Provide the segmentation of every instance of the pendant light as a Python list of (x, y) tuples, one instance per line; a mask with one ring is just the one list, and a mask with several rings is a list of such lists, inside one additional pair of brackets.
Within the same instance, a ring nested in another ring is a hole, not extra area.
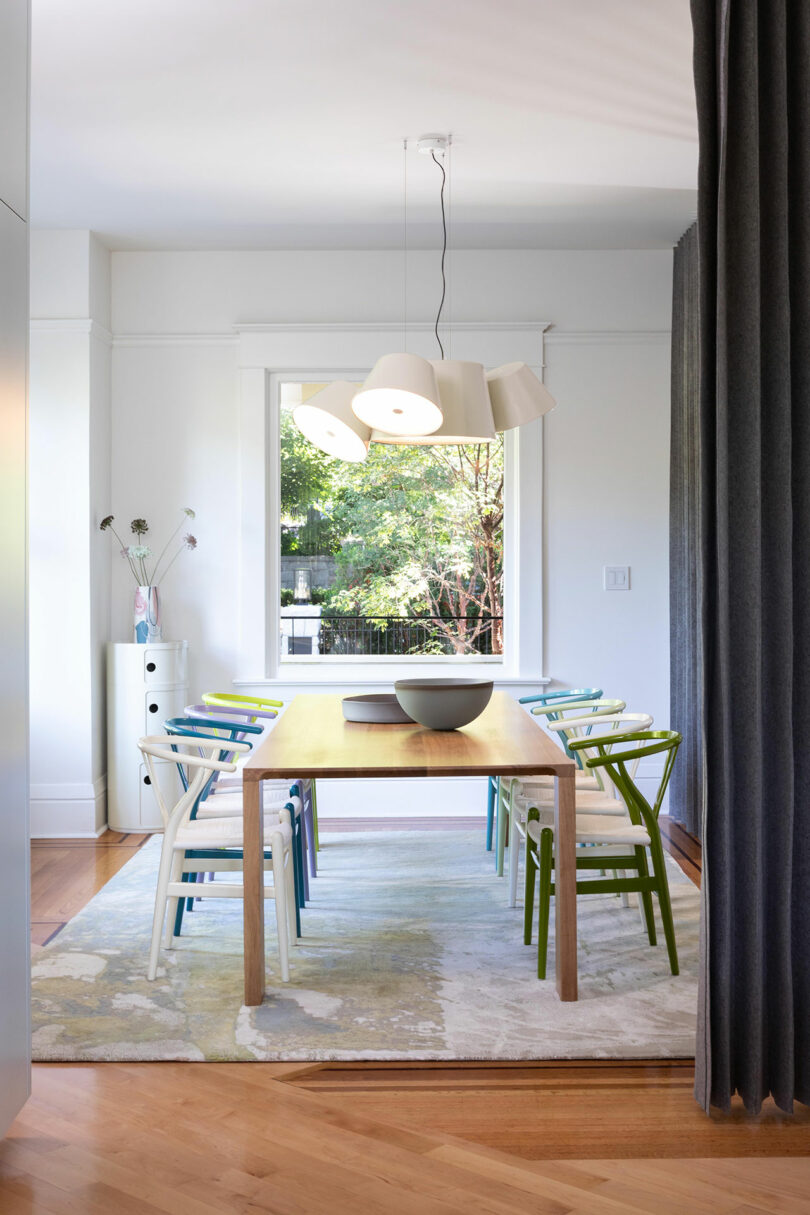
[(342, 380), (327, 386), (293, 411), (294, 421), (306, 438), (328, 454), (349, 461), (364, 461), (370, 443), (428, 446), (490, 443), (501, 432), (537, 419), (556, 406), (553, 396), (525, 363), (509, 363), (487, 372), (480, 363), (445, 358), (439, 327), (446, 296), (447, 217), (445, 207), (446, 172), (442, 161), (450, 145), (449, 136), (429, 135), (417, 140), (418, 151), (431, 157), (441, 173), (440, 201), (443, 237), (441, 260), (442, 294), (433, 327), (441, 358), (433, 361), (411, 353), (390, 353), (380, 357), (361, 388)]
[[(439, 327), (446, 296), (447, 219), (445, 205), (446, 172), (443, 161), (450, 144), (449, 136), (429, 135), (417, 140), (419, 153), (429, 156), (441, 173), (440, 202), (443, 237), (441, 259), (442, 292), (433, 330), (442, 359), (429, 361), (413, 356), (384, 356), (379, 360), (363, 388), (354, 399), (353, 407), (358, 416), (372, 427), (372, 442), (399, 445), (455, 445), (467, 443), (486, 443), (495, 440), (496, 432), (483, 366), (479, 363), (445, 359)], [(423, 379), (422, 404), (428, 399), (437, 406), (435, 414), (430, 414), (430, 424), (417, 427), (421, 407), (411, 401), (408, 424), (402, 415), (392, 416), (395, 390), (388, 388), (403, 371), (395, 361), (404, 358), (414, 361), (408, 367), (415, 380), (418, 373)], [(435, 396), (426, 386), (435, 383)]]
[(502, 431), (516, 427), (540, 417), (554, 408), (556, 403), (549, 391), (525, 363), (516, 362), (503, 365), (486, 373), (490, 399), (496, 430)]
[(384, 355), (378, 361), (359, 392), (355, 389), (351, 407), (358, 418), (369, 427), (399, 437), (419, 436), (431, 433), (441, 425), (443, 416), (436, 376), (430, 361), (413, 354), (401, 353)]
[(352, 399), (356, 391), (356, 385), (345, 381), (336, 381), (329, 384), (293, 410), (293, 419), (300, 432), (314, 445), (331, 456), (350, 462), (361, 462), (366, 459), (371, 431), (355, 414), (352, 408)]
[(398, 436), (374, 429), (371, 435), (371, 441), (384, 444), (437, 445), (454, 445), (470, 443), (488, 443), (496, 439), (496, 430), (484, 368), (479, 363), (456, 360), (438, 360), (429, 362), (436, 377), (444, 418), (438, 431), (409, 437)]

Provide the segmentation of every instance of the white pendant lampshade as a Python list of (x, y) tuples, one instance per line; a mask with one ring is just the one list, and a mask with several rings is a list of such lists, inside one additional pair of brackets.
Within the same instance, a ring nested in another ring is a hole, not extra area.
[(545, 414), (555, 407), (556, 402), (547, 389), (525, 363), (516, 362), (503, 365), (486, 373), (493, 416), (496, 430), (501, 431), (519, 426)]
[(370, 428), (392, 435), (408, 436), (429, 434), (437, 430), (442, 422), (442, 410), (434, 368), (428, 360), (413, 354), (402, 353), (385, 355), (378, 360), (361, 389), (355, 392), (352, 408), (356, 416)]
[(495, 439), (496, 433), (484, 369), (480, 363), (456, 360), (431, 361), (438, 387), (443, 417), (442, 425), (431, 434), (404, 436), (390, 435), (378, 430), (372, 430), (372, 441), (387, 444), (403, 444), (424, 446), (487, 443)]
[(361, 462), (366, 459), (371, 430), (353, 413), (352, 400), (357, 390), (357, 385), (344, 381), (336, 381), (329, 384), (293, 410), (293, 419), (298, 428), (310, 442), (329, 455), (350, 462)]

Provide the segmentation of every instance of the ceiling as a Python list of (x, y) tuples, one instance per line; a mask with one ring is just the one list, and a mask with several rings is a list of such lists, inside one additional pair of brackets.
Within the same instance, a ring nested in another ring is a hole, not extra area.
[(92, 228), (113, 248), (399, 248), (404, 244), (406, 187), (408, 246), (431, 247), (439, 240), (438, 170), (413, 149), (403, 154), (403, 138), (450, 131), (451, 245), (472, 248), (646, 248), (671, 246), (694, 218), (697, 147), (688, 0), (224, 0), (33, 0), (31, 215), (34, 226)]

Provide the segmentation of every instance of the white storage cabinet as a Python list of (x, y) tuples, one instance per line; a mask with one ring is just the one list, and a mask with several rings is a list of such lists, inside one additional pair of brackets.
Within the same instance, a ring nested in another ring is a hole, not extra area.
[[(139, 644), (111, 642), (108, 646), (107, 679), (108, 711), (108, 818), (110, 830), (139, 832), (161, 830), (163, 825), (143, 759), (137, 745), (140, 736), (163, 733), (163, 723), (167, 718), (181, 716), (188, 701), (187, 641)], [(169, 805), (179, 797), (181, 788), (176, 766), (170, 762), (155, 761), (160, 781)]]

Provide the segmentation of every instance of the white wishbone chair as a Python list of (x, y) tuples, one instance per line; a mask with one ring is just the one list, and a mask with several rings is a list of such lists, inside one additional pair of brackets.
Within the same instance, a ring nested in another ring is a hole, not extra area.
[[(192, 883), (181, 879), (183, 875), (198, 872), (228, 872), (242, 869), (242, 860), (231, 851), (243, 849), (242, 819), (232, 818), (200, 820), (191, 818), (191, 813), (212, 773), (235, 771), (236, 764), (215, 758), (222, 748), (222, 741), (184, 738), (176, 735), (157, 735), (141, 738), (138, 744), (145, 760), (164, 826), (156, 895), (148, 973), (148, 980), (155, 980), (164, 922), (166, 926), (165, 946), (171, 949), (178, 899), (183, 898), (244, 898), (243, 882)], [(283, 808), (278, 814), (264, 815), (265, 850), (270, 849), (270, 857), (265, 860), (265, 870), (272, 872), (272, 884), (265, 883), (264, 896), (275, 900), (280, 970), (283, 981), (289, 981), (289, 940), (294, 931), (295, 902), (290, 814)], [(188, 787), (172, 807), (166, 805), (154, 765), (155, 759), (184, 764), (188, 774)], [(249, 744), (230, 740), (227, 750), (236, 752), (249, 751)]]

